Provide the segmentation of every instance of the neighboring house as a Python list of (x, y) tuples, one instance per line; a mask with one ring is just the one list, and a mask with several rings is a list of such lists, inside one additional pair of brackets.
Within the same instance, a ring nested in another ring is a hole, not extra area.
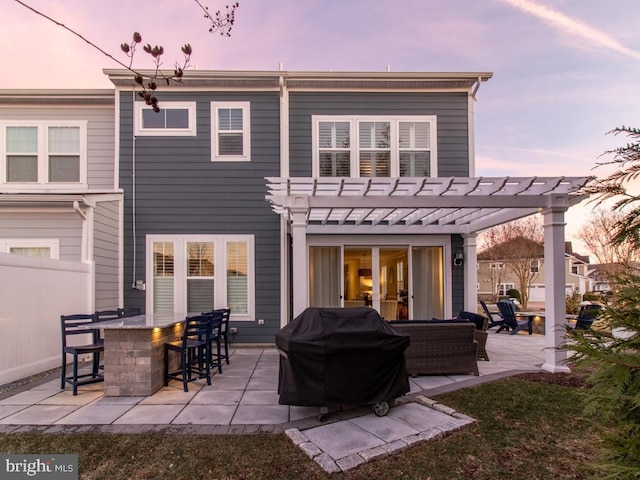
[[(91, 312), (96, 309), (114, 308), (122, 305), (121, 263), (122, 194), (117, 187), (117, 165), (115, 161), (115, 122), (114, 93), (110, 90), (1, 90), (0, 95), (0, 262), (2, 300), (0, 304), (0, 318), (14, 326), (9, 329), (16, 338), (5, 337), (1, 350), (8, 356), (7, 363), (0, 362), (7, 369), (0, 372), (0, 380), (60, 365), (60, 315)], [(27, 337), (33, 348), (23, 351)]]
[[(520, 289), (519, 281), (509, 266), (509, 260), (500, 256), (499, 252), (501, 248), (508, 248), (508, 246), (501, 245), (496, 248), (483, 251), (478, 254), (478, 298), (491, 302), (497, 296), (506, 296), (509, 289)], [(592, 290), (592, 282), (589, 276), (589, 257), (573, 252), (571, 242), (565, 242), (564, 268), (565, 280), (565, 294), (570, 295), (575, 292), (583, 294)], [(529, 302), (544, 302), (546, 293), (545, 280), (544, 245), (538, 243), (532, 249), (531, 271), (533, 278), (529, 291)]]
[[(387, 319), (449, 317), (464, 309), (477, 308), (476, 234), (486, 228), (542, 211), (548, 224), (549, 248), (545, 262), (553, 267), (563, 262), (564, 211), (584, 198), (573, 194), (588, 178), (475, 178), (474, 104), (479, 85), (491, 78), (491, 73), (253, 72), (187, 71), (181, 84), (164, 86), (158, 91), (161, 113), (153, 113), (139, 98), (131, 71), (104, 70), (116, 87), (117, 132), (120, 184), (125, 194), (124, 266), (126, 304), (139, 305), (149, 312), (186, 312), (231, 306), (237, 342), (273, 342), (276, 331), (308, 306), (373, 306)], [(558, 301), (547, 317), (564, 316), (564, 278), (551, 277), (546, 293)], [(560, 362), (549, 358), (551, 370)]]
[(630, 271), (637, 275), (640, 274), (640, 265), (636, 262), (629, 262), (625, 263), (607, 263), (590, 265), (588, 274), (592, 285), (591, 291), (599, 293), (608, 293), (615, 290), (616, 288), (615, 276), (621, 274), (626, 271)]

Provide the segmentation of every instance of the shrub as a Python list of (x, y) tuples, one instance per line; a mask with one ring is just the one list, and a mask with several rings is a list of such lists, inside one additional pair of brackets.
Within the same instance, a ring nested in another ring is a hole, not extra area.
[(515, 298), (519, 301), (521, 300), (521, 296), (519, 290), (518, 290), (514, 288), (513, 289), (509, 289), (506, 293), (508, 298)]
[(601, 295), (597, 293), (592, 292), (588, 292), (584, 294), (583, 295), (583, 300), (586, 301), (599, 301), (601, 297)]
[(580, 305), (582, 300), (581, 296), (578, 292), (574, 292), (566, 297), (566, 314), (577, 315), (579, 313)]
[[(585, 391), (585, 407), (588, 413), (613, 423), (613, 427), (605, 434), (603, 445), (603, 454), (597, 460), (596, 466), (603, 474), (603, 478), (628, 479), (640, 479), (640, 275), (628, 271), (616, 276), (620, 288), (607, 299), (598, 321), (611, 328), (614, 333), (613, 338), (609, 338), (597, 330), (573, 330), (567, 327), (567, 340), (564, 347), (576, 354), (569, 359), (576, 364), (576, 368), (583, 369), (589, 373), (589, 382), (592, 387)], [(622, 335), (614, 335), (620, 331)]]

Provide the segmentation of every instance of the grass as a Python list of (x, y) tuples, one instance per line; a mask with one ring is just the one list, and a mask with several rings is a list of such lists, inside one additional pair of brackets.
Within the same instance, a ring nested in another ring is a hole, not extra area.
[(579, 389), (575, 374), (535, 374), (521, 376), (458, 391), (437, 397), (438, 401), (475, 418), (479, 421), (445, 437), (415, 446), (401, 453), (363, 465), (346, 473), (328, 475), (282, 435), (212, 436), (146, 434), (133, 435), (89, 434), (46, 435), (25, 433), (0, 435), (0, 451), (4, 453), (79, 453), (80, 478), (85, 479), (234, 479), (364, 479), (419, 479), (424, 480), (451, 479), (585, 479), (595, 474), (590, 464), (596, 452), (599, 427), (583, 416)]

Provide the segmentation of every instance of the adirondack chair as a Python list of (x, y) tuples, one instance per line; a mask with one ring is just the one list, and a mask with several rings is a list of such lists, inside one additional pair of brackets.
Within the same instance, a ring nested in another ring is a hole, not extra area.
[(511, 334), (513, 335), (526, 328), (529, 334), (533, 333), (531, 323), (527, 320), (521, 321), (516, 318), (516, 314), (515, 307), (511, 301), (507, 300), (501, 300), (496, 303), (504, 321), (504, 325), (502, 325), (498, 328), (497, 333), (504, 329), (508, 330), (511, 329)]
[(489, 321), (487, 328), (487, 330), (488, 330), (495, 326), (500, 326), (504, 325), (505, 321), (501, 316), (499, 320), (494, 318), (493, 316), (495, 312), (491, 312), (484, 301), (480, 300), (480, 303), (484, 312), (487, 317)]
[(587, 329), (591, 328), (592, 324), (596, 320), (602, 309), (602, 306), (598, 304), (587, 304), (581, 306), (579, 312), (575, 327), (577, 329)]

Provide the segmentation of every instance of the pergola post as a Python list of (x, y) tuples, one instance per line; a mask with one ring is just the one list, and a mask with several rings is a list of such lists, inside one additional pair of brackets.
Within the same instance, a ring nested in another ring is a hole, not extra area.
[(564, 340), (564, 327), (566, 320), (565, 265), (564, 267), (565, 247), (564, 229), (565, 225), (564, 214), (568, 207), (555, 205), (543, 211), (544, 223), (544, 254), (545, 288), (545, 360), (542, 369), (553, 373), (570, 371), (565, 362), (567, 358), (567, 351), (559, 348)]
[(308, 264), (306, 240), (307, 219), (308, 211), (308, 198), (305, 196), (295, 196), (290, 199), (289, 209), (291, 217), (292, 251), (292, 269), (293, 319), (309, 306), (308, 301)]
[(477, 242), (476, 244), (477, 234), (462, 234), (463, 241), (464, 267), (464, 274), (465, 278), (464, 287), (464, 309), (470, 312), (477, 313), (477, 255)]

